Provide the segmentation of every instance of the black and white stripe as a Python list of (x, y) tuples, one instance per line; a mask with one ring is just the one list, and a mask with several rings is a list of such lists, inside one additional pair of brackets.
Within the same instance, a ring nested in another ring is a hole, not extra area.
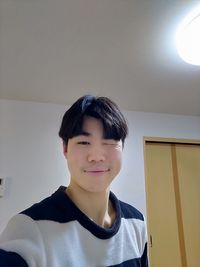
[[(53, 195), (12, 218), (2, 235), (0, 242), (0, 248), (4, 249), (3, 253), (0, 252), (0, 257), (6, 258), (5, 251), (9, 251), (19, 254), (27, 263), (31, 267), (80, 267), (95, 267), (118, 266), (147, 267), (147, 262), (146, 229), (143, 215), (133, 207), (125, 203), (118, 200), (113, 193), (110, 193), (110, 198), (117, 214), (115, 222), (111, 228), (107, 229), (101, 227), (96, 224), (77, 208), (73, 202), (66, 196), (64, 187), (60, 187)], [(17, 257), (13, 254), (13, 259)], [(0, 265), (6, 267), (10, 265)], [(17, 258), (18, 262), (21, 259)]]

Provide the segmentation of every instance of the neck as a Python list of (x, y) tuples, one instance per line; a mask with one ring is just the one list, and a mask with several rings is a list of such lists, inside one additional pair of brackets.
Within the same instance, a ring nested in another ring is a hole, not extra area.
[(110, 228), (112, 225), (115, 219), (115, 212), (111, 202), (110, 203), (109, 196), (109, 188), (107, 191), (103, 192), (99, 192), (95, 193), (86, 191), (80, 187), (76, 188), (73, 186), (69, 185), (66, 190), (66, 193), (79, 209), (88, 217), (97, 224), (104, 228)]

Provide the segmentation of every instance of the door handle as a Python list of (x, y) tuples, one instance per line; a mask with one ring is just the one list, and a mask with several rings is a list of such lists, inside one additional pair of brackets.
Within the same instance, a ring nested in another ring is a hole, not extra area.
[(150, 246), (152, 249), (153, 246), (152, 235), (150, 235)]

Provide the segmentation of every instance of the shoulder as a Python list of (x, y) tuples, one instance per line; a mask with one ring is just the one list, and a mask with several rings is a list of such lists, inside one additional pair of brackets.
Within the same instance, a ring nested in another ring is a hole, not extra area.
[(37, 221), (38, 220), (50, 220), (58, 222), (66, 222), (72, 220), (73, 212), (68, 212), (69, 210), (72, 211), (71, 208), (71, 204), (65, 193), (65, 189), (62, 185), (57, 191), (50, 196), (37, 203), (33, 205), (27, 209), (21, 212), (21, 214), (23, 214)]
[(144, 217), (142, 213), (137, 209), (133, 206), (129, 204), (118, 199), (113, 192), (110, 192), (110, 198), (115, 207), (118, 213), (119, 212), (120, 212), (121, 218), (130, 219), (137, 219), (139, 220), (144, 221)]
[(34, 220), (39, 220), (48, 218), (49, 212), (52, 213), (52, 211), (55, 207), (56, 203), (55, 204), (55, 200), (53, 196), (49, 196), (51, 197), (48, 197), (39, 202), (34, 204), (30, 207), (19, 213), (25, 215), (33, 219)]
[(144, 217), (142, 213), (137, 209), (133, 206), (127, 203), (120, 200), (119, 199), (119, 203), (121, 208), (121, 216), (126, 219), (132, 218), (133, 219), (137, 219), (143, 221), (144, 221)]

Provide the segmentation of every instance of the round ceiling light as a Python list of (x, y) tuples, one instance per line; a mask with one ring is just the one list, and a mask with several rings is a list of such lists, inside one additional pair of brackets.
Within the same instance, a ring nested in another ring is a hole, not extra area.
[(176, 45), (179, 56), (186, 62), (193, 65), (200, 65), (200, 6), (199, 6), (193, 10), (181, 23), (178, 28), (176, 34)]

